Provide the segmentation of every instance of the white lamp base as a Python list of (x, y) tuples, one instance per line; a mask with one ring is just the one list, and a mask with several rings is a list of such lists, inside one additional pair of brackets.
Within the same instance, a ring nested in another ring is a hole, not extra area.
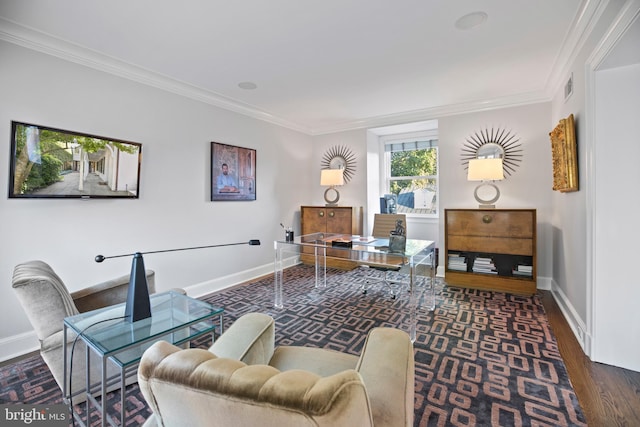
[[(493, 209), (496, 207), (495, 204), (500, 196), (500, 192), (498, 188), (494, 183), (483, 182), (477, 186), (474, 192), (474, 196), (476, 200), (480, 205), (479, 206), (480, 209)], [(487, 191), (487, 189), (483, 187), (488, 187), (491, 189)], [(479, 189), (482, 193), (482, 197), (479, 193)]]
[[(327, 188), (324, 193), (324, 198), (326, 202), (326, 206), (337, 206), (340, 197), (339, 193), (335, 187), (331, 186), (332, 187)], [(331, 190), (335, 192), (335, 195), (333, 199), (329, 199), (329, 193)]]

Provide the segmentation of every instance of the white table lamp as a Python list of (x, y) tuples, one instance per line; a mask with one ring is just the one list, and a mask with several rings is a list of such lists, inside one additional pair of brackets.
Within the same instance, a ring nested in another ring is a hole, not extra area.
[[(335, 187), (344, 184), (344, 177), (342, 169), (321, 169), (321, 179), (320, 186), (328, 186), (327, 191), (325, 189), (324, 198), (326, 202), (326, 206), (336, 206), (339, 199), (339, 193)], [(335, 192), (335, 197), (332, 199), (329, 198), (329, 192), (331, 191)]]
[[(474, 192), (475, 199), (480, 203), (479, 208), (495, 208), (495, 204), (500, 196), (500, 192), (497, 186), (493, 183), (488, 181), (504, 180), (503, 162), (501, 158), (480, 158), (469, 160), (468, 167), (468, 181), (483, 181), (476, 188)], [(479, 190), (485, 189), (483, 187), (494, 188), (495, 194), (487, 196), (489, 198), (484, 198), (479, 195)]]

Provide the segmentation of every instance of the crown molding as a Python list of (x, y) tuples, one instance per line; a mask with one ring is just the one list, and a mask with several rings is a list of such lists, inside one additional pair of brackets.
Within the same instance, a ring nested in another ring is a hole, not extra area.
[(610, 0), (585, 0), (580, 11), (576, 17), (569, 30), (556, 59), (550, 75), (548, 79), (546, 91), (549, 97), (561, 90), (571, 72), (570, 68), (575, 62), (578, 54), (586, 42), (589, 36), (608, 5)]
[(321, 135), (366, 128), (370, 128), (409, 123), (440, 118), (448, 116), (513, 107), (545, 102), (549, 102), (551, 98), (544, 90), (511, 96), (507, 96), (490, 100), (475, 101), (463, 103), (441, 106), (379, 116), (354, 121), (350, 121), (335, 125), (313, 129), (311, 135)]
[(322, 127), (314, 128), (290, 121), (248, 104), (243, 103), (215, 92), (183, 82), (67, 41), (0, 17), (0, 39), (30, 49), (172, 93), (312, 136), (433, 119), (453, 115), (484, 111), (550, 101), (564, 83), (570, 67), (574, 62), (577, 54), (610, 0), (585, 0), (582, 8), (568, 32), (551, 72), (545, 88), (538, 91), (493, 99), (441, 106), (347, 121)]
[(607, 32), (586, 61), (588, 67), (593, 71), (600, 66), (606, 58), (614, 49), (617, 43), (623, 38), (625, 33), (638, 17), (640, 17), (640, 0), (627, 0)]
[(307, 134), (311, 133), (309, 128), (282, 118), (250, 105), (242, 103), (212, 91), (192, 85), (126, 62), (85, 47), (78, 45), (0, 17), (0, 39), (23, 47), (91, 68), (159, 89), (189, 98), (211, 105)]

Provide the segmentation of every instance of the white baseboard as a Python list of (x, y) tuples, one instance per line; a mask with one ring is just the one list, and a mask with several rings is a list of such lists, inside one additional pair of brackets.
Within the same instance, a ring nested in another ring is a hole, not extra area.
[(538, 276), (537, 278), (536, 285), (537, 289), (551, 291), (552, 289), (552, 282), (551, 278), (547, 277), (542, 277)]
[(587, 330), (586, 325), (580, 317), (562, 290), (555, 281), (551, 281), (551, 291), (554, 298), (585, 354), (585, 355), (590, 356), (590, 344), (591, 338)]
[(11, 336), (0, 340), (0, 362), (2, 362), (31, 353), (31, 352), (38, 351), (40, 347), (38, 338), (34, 330), (28, 332)]
[[(214, 292), (271, 274), (275, 271), (272, 263), (254, 268), (230, 275), (199, 283), (186, 287), (185, 290), (190, 297), (199, 298)], [(283, 268), (287, 268), (300, 263), (299, 256), (283, 259)]]

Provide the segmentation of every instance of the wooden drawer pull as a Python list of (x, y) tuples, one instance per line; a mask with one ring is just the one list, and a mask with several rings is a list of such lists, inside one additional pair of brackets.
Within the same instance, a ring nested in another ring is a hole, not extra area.
[(484, 215), (482, 218), (483, 223), (487, 224), (491, 223), (493, 218), (492, 217), (491, 215)]

